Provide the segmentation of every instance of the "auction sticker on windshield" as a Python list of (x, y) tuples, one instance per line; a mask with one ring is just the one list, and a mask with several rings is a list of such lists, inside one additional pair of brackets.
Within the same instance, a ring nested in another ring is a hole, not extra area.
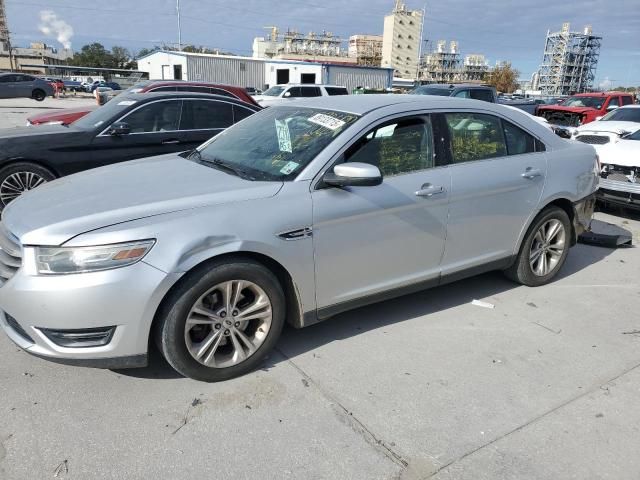
[(283, 152), (292, 153), (292, 147), (290, 134), (289, 129), (287, 123), (279, 120), (275, 119), (279, 148), (280, 151)]
[(290, 160), (280, 171), (281, 173), (285, 175), (289, 175), (291, 173), (296, 170), (299, 165), (299, 163), (291, 161)]
[(324, 114), (317, 114), (309, 118), (309, 122), (322, 126), (331, 130), (336, 130), (344, 126), (346, 122), (328, 115)]

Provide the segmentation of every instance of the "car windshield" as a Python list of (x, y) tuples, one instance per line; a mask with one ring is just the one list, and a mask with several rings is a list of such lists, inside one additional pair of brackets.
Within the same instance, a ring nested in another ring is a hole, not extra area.
[(284, 91), (286, 87), (278, 86), (274, 86), (269, 89), (262, 94), (262, 95), (267, 96), (277, 96), (281, 95)]
[(610, 112), (603, 117), (600, 121), (621, 121), (636, 122), (640, 122), (640, 108), (621, 108)]
[(430, 87), (426, 86), (422, 86), (416, 88), (408, 93), (415, 95), (430, 95), (447, 96), (451, 96), (451, 90), (447, 88)]
[(106, 128), (109, 121), (120, 113), (125, 111), (130, 106), (136, 103), (136, 101), (128, 98), (119, 98), (116, 100), (110, 101), (77, 120), (72, 125), (73, 127), (85, 130), (91, 130), (102, 127)]
[(563, 102), (562, 106), (573, 107), (587, 107), (597, 109), (601, 109), (607, 97), (603, 96), (583, 97), (578, 97), (577, 96), (568, 98), (565, 102)]
[(350, 125), (358, 119), (357, 115), (343, 112), (299, 107), (277, 106), (263, 111), (244, 120), (219, 135), (201, 147), (191, 158), (196, 161), (212, 167), (228, 170), (247, 178), (270, 181), (285, 181), (292, 180), (325, 148)]
[(640, 130), (639, 130), (634, 133), (633, 134), (626, 137), (627, 140), (640, 140)]

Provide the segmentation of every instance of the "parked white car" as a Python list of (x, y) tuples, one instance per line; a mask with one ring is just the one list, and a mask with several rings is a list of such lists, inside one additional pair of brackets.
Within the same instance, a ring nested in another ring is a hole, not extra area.
[(305, 84), (288, 84), (284, 85), (276, 85), (259, 95), (253, 97), (261, 106), (266, 107), (281, 103), (298, 98), (305, 98), (327, 96), (349, 95), (346, 87), (342, 86)]
[(614, 204), (636, 209), (640, 209), (640, 123), (635, 133), (628, 135), (600, 148), (598, 153), (602, 167), (598, 198), (606, 203)]
[(585, 143), (593, 145), (596, 150), (600, 151), (602, 146), (617, 142), (623, 137), (640, 130), (640, 105), (630, 105), (621, 107), (610, 112), (600, 119), (581, 126), (576, 129), (573, 134), (573, 139)]

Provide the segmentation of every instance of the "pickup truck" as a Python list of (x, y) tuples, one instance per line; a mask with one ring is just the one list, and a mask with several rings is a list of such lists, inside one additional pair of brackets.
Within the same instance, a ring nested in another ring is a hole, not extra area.
[(556, 130), (559, 135), (570, 138), (576, 128), (582, 125), (592, 122), (619, 107), (633, 104), (633, 98), (631, 94), (620, 92), (605, 92), (603, 93), (587, 93), (574, 95), (565, 100), (561, 105), (551, 105), (539, 106), (537, 110), (537, 115), (546, 119)]

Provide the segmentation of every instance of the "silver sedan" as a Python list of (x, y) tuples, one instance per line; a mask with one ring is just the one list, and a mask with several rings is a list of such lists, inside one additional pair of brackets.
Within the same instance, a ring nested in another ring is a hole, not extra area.
[(218, 381), (241, 375), (257, 367), (276, 343), (285, 321), (300, 329), (347, 310), (491, 270), (503, 270), (510, 279), (532, 287), (548, 283), (559, 273), (577, 237), (590, 223), (598, 181), (597, 159), (592, 146), (564, 141), (521, 112), (479, 101), (434, 97), (369, 95), (324, 98), (271, 108), (249, 117), (192, 152), (150, 158), (88, 171), (41, 186), (10, 204), (4, 212), (0, 232), (0, 324), (9, 337), (29, 353), (60, 362), (110, 368), (145, 366), (150, 342), (154, 340), (169, 363), (181, 374), (204, 381)]

